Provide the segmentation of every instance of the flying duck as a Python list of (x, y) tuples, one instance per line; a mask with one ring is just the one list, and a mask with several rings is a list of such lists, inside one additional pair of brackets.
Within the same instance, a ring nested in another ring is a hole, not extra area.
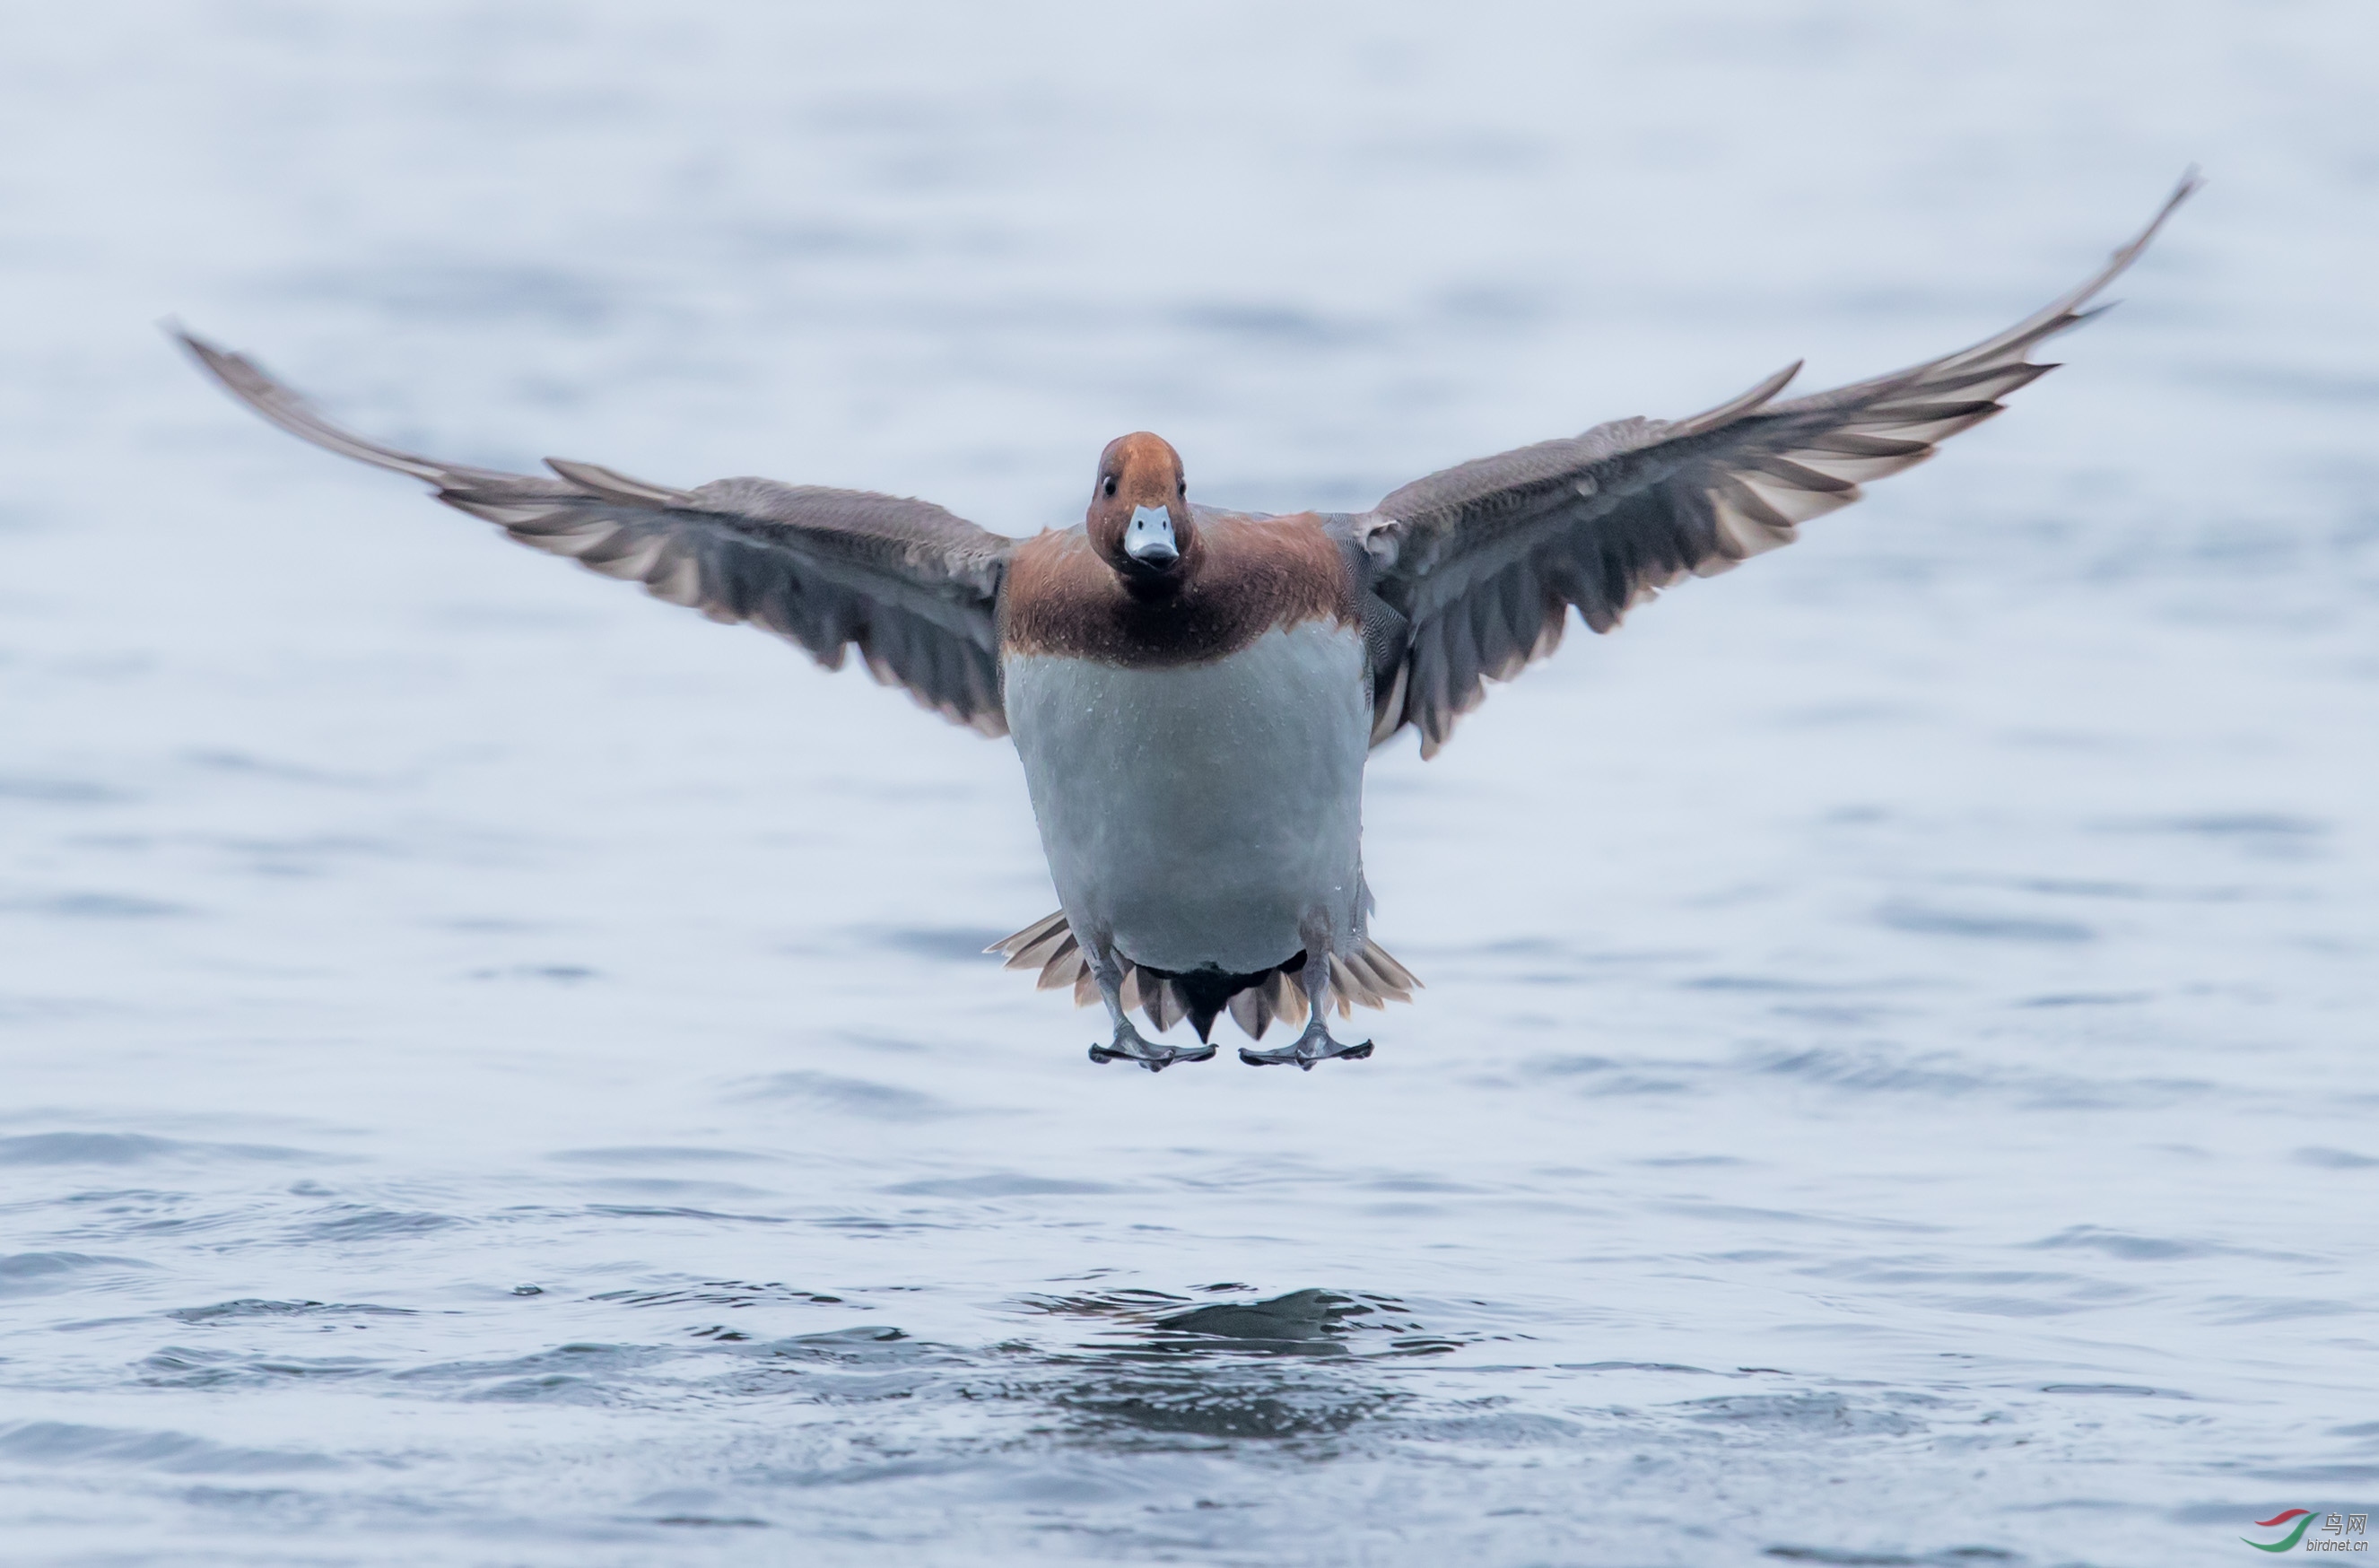
[[(1913, 466), (2047, 369), (2029, 351), (2092, 314), (2088, 302), (2131, 263), (2199, 181), (2191, 173), (2147, 227), (2091, 278), (2032, 316), (1968, 349), (1825, 393), (1780, 401), (1798, 364), (1688, 419), (1626, 418), (1454, 467), (1405, 485), (1367, 513), (1263, 514), (1192, 502), (1180, 455), (1154, 433), (1129, 433), (1105, 447), (1082, 523), (1020, 540), (993, 534), (928, 501), (739, 477), (682, 490), (585, 463), (548, 458), (549, 477), (443, 463), (384, 447), (337, 427), (247, 358), (180, 332), (196, 361), (265, 419), (319, 446), (434, 485), (437, 499), (540, 548), (725, 622), (748, 621), (793, 642), (831, 669), (854, 647), (874, 677), (982, 735), (1014, 739), (1061, 909), (987, 949), (1107, 1010), (1113, 1035), (1089, 1055), (1150, 1068), (1213, 1057), (1212, 1025), (1224, 1011), (1258, 1043), (1275, 1019), (1298, 1031), (1286, 1045), (1239, 1050), (1255, 1066), (1369, 1056), (1372, 1045), (1334, 1039), (1326, 1014), (1409, 998), (1419, 981), (1371, 939), (1360, 848), (1360, 798), (1367, 754), (1409, 726), (1428, 757), (1495, 681), (1555, 651), (1573, 609), (1595, 633), (1685, 575), (1710, 576), (1795, 538), (1799, 524), (1858, 500), (1861, 483)], [(1148, 1041), (1130, 1021), (1136, 1009), (1161, 1033), (1186, 1017), (1196, 1044)]]

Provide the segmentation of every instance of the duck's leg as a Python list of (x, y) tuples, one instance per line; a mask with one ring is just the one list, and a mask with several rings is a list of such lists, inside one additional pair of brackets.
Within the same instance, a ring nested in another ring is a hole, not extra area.
[(1217, 1049), (1214, 1044), (1202, 1043), (1186, 1047), (1175, 1047), (1144, 1040), (1132, 1026), (1121, 1002), (1122, 969), (1108, 941), (1082, 942), (1084, 956), (1113, 1022), (1114, 1035), (1110, 1045), (1093, 1044), (1089, 1049), (1091, 1061), (1101, 1064), (1118, 1059), (1135, 1062), (1154, 1073), (1177, 1062), (1212, 1059)]
[(1293, 1064), (1309, 1072), (1316, 1062), (1332, 1058), (1364, 1059), (1373, 1054), (1371, 1041), (1349, 1044), (1337, 1042), (1327, 1031), (1325, 1017), (1330, 969), (1326, 941), (1310, 939), (1305, 964), (1299, 975), (1309, 1006), (1309, 1022), (1298, 1037), (1289, 1044), (1266, 1051), (1242, 1047), (1239, 1052), (1241, 1061), (1255, 1066)]

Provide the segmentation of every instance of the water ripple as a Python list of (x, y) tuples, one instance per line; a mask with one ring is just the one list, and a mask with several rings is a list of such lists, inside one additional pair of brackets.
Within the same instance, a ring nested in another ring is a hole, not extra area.
[(324, 1453), (250, 1448), (223, 1444), (180, 1432), (118, 1429), (50, 1421), (0, 1422), (0, 1458), (35, 1465), (82, 1467), (113, 1465), (151, 1469), (176, 1475), (257, 1475), (343, 1469), (343, 1462)]

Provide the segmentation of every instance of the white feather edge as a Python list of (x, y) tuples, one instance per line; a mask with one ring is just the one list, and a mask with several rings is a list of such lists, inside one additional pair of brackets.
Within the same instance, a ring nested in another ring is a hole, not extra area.
[[(1036, 989), (1072, 988), (1077, 1007), (1087, 1007), (1100, 999), (1096, 983), (1062, 910), (1043, 918), (984, 948), (985, 953), (1005, 955), (1007, 970), (1037, 971)], [(1409, 1002), (1423, 982), (1367, 935), (1356, 953), (1329, 956), (1330, 977), (1323, 989), (1322, 1005), (1348, 1017), (1356, 1004), (1383, 1011), (1390, 1002)], [(1301, 977), (1275, 970), (1265, 981), (1235, 995), (1227, 1009), (1235, 1023), (1252, 1038), (1260, 1039), (1274, 1019), (1301, 1028), (1308, 1012)], [(1187, 1016), (1186, 1003), (1174, 985), (1118, 956), (1123, 973), (1118, 995), (1127, 1012), (1139, 1010), (1159, 1031)]]

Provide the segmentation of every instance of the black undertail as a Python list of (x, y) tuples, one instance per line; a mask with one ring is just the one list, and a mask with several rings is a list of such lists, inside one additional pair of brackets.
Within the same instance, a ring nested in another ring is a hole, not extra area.
[[(1251, 973), (1230, 973), (1213, 967), (1183, 973), (1149, 969), (1118, 957), (1123, 971), (1120, 1001), (1126, 1012), (1140, 1011), (1160, 1031), (1188, 1017), (1204, 1042), (1215, 1019), (1226, 1010), (1248, 1036), (1259, 1040), (1275, 1019), (1295, 1028), (1308, 1021), (1309, 1003), (1303, 982), (1309, 954), (1299, 951), (1277, 966)], [(1062, 910), (997, 942), (985, 951), (1006, 955), (1008, 969), (1037, 971), (1041, 989), (1070, 987), (1077, 1006), (1092, 1006), (1100, 994)], [(1346, 1017), (1354, 1005), (1383, 1008), (1389, 1001), (1409, 1001), (1419, 982), (1398, 961), (1365, 935), (1353, 952), (1330, 957), (1321, 1003)]]
[[(1252, 973), (1233, 974), (1210, 966), (1188, 972), (1168, 971), (1140, 965), (1140, 973), (1149, 980), (1166, 982), (1202, 1043), (1210, 1040), (1212, 1025), (1238, 994), (1269, 984), (1275, 974), (1295, 975), (1302, 971), (1308, 957), (1301, 949), (1288, 960)], [(1142, 994), (1147, 995), (1147, 980), (1142, 981)]]

